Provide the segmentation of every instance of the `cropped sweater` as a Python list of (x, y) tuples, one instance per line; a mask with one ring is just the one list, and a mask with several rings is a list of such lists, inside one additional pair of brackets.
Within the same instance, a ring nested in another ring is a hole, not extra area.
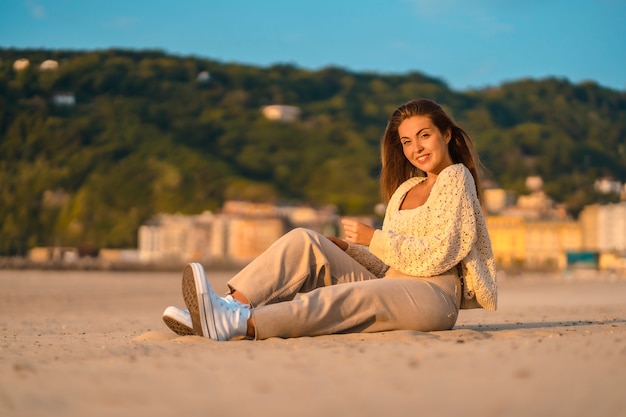
[(464, 286), (461, 308), (482, 308), (495, 311), (497, 304), (497, 288), (495, 262), (483, 213), (476, 192), (474, 180), (468, 169), (462, 164), (454, 164), (441, 171), (426, 202), (422, 205), (412, 209), (400, 210), (401, 203), (410, 189), (425, 180), (425, 177), (413, 177), (402, 183), (394, 193), (389, 201), (381, 230), (376, 230), (368, 248), (350, 243), (347, 253), (377, 276), (382, 277), (390, 270), (417, 277), (430, 277), (442, 274), (458, 265), (462, 267)]

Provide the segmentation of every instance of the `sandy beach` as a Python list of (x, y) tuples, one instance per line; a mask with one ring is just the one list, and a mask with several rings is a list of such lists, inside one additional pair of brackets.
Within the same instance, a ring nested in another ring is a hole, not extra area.
[[(626, 279), (607, 276), (578, 277), (527, 275), (500, 278), (499, 311), (463, 310), (453, 331), (426, 333), (406, 331), (258, 341), (215, 342), (195, 336), (178, 337), (161, 322), (161, 313), (167, 305), (183, 306), (179, 272), (131, 272), (0, 270), (0, 416), (244, 416), (399, 416), (403, 415), (474, 416), (626, 416)], [(221, 291), (232, 272), (209, 273), (212, 285)]]

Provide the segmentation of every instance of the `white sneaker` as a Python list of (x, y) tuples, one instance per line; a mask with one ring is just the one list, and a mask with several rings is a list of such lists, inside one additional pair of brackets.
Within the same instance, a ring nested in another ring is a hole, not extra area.
[[(163, 313), (162, 318), (165, 324), (175, 333), (181, 336), (194, 335), (193, 326), (190, 314), (188, 310), (179, 308), (174, 306), (168, 306)], [(228, 303), (232, 303), (243, 308), (250, 308), (250, 304), (245, 304), (235, 299), (230, 294), (222, 298)]]
[(162, 318), (165, 324), (175, 333), (181, 336), (194, 335), (193, 327), (191, 317), (188, 311), (174, 306), (168, 306), (163, 313)]
[(198, 263), (189, 263), (183, 271), (182, 286), (183, 296), (191, 317), (194, 334), (220, 341), (224, 341), (239, 337), (245, 337), (247, 332), (247, 321), (250, 316), (250, 309), (243, 307), (238, 303), (231, 302), (218, 296), (211, 288), (206, 278), (202, 265)]

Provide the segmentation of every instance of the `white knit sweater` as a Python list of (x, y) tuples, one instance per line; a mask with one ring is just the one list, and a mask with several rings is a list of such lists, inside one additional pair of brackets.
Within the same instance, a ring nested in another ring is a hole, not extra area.
[(423, 177), (413, 177), (401, 184), (392, 196), (388, 204), (382, 230), (375, 230), (369, 249), (351, 244), (346, 252), (381, 278), (390, 268), (416, 277), (431, 277), (445, 273), (460, 263), (462, 267), (465, 285), (461, 307), (495, 310), (497, 306), (497, 289), (495, 263), (485, 220), (476, 193), (474, 180), (468, 169), (462, 164), (454, 164), (441, 171), (426, 202), (421, 206), (412, 209), (400, 210), (401, 203), (410, 189), (426, 179)]

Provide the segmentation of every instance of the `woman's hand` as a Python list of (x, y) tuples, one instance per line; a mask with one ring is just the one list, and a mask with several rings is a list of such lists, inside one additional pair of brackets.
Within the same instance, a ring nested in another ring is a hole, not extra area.
[(355, 220), (347, 218), (340, 219), (344, 230), (344, 234), (347, 242), (353, 243), (366, 246), (369, 246), (371, 241), (374, 234), (375, 229), (365, 224), (359, 222)]
[(346, 251), (348, 248), (349, 244), (345, 241), (336, 237), (330, 236), (326, 236), (327, 238), (328, 239), (344, 251)]

